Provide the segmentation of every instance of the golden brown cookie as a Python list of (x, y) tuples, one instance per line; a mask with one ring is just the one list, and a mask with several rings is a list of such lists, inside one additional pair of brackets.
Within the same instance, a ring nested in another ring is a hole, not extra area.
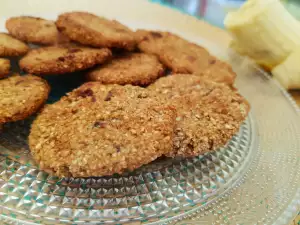
[(2, 78), (9, 74), (10, 72), (11, 64), (10, 66), (10, 61), (11, 60), (7, 59), (0, 58), (0, 78)]
[(151, 83), (164, 74), (164, 68), (162, 64), (158, 60), (156, 56), (142, 53), (130, 53), (114, 59), (109, 63), (99, 67), (89, 72), (87, 75), (88, 80), (100, 82), (104, 84), (119, 84), (121, 85), (128, 84), (145, 86)]
[(224, 83), (231, 86), (233, 85), (236, 77), (236, 73), (235, 73), (230, 65), (212, 56), (211, 57), (209, 61), (209, 66), (203, 71), (195, 74), (202, 78), (207, 79), (209, 79), (215, 82), (222, 83)]
[(136, 43), (134, 35), (134, 32), (124, 25), (115, 20), (109, 20), (102, 17), (97, 16), (93, 14), (85, 12), (71, 12), (67, 13), (61, 14), (56, 22), (58, 29), (72, 40), (76, 41), (83, 44), (98, 47), (123, 48), (129, 50), (134, 50)]
[(214, 150), (223, 146), (231, 139), (234, 134), (238, 132), (239, 128), (249, 112), (249, 104), (237, 91), (224, 84), (218, 83), (203, 79), (194, 75), (173, 75), (161, 78), (153, 84), (149, 86), (149, 89), (165, 97), (166, 101), (172, 102), (176, 107), (177, 113), (175, 134), (174, 141), (174, 150), (166, 155), (174, 157), (177, 156), (182, 156), (186, 157), (195, 156)]
[(138, 41), (138, 47), (142, 52), (154, 54), (159, 58), (162, 63), (172, 70), (173, 73), (195, 74), (201, 77), (208, 78), (217, 82), (222, 82), (231, 85), (234, 83), (236, 75), (228, 64), (217, 59), (209, 54), (209, 52), (204, 48), (188, 41), (176, 35), (169, 32), (138, 30), (136, 33), (136, 38)]
[(87, 48), (77, 47), (73, 48), (59, 47), (43, 47), (45, 48), (33, 49), (25, 56), (20, 60), (19, 64), (22, 70), (32, 74), (44, 75), (49, 74), (63, 74), (86, 69), (102, 63), (110, 59), (112, 54), (110, 50), (106, 48), (101, 49)]
[(45, 45), (52, 45), (58, 42), (59, 33), (54, 22), (52, 21), (43, 19), (38, 17), (24, 16), (20, 16), (18, 17), (12, 17), (6, 21), (6, 27), (10, 34), (14, 37), (25, 42), (30, 43)]
[(32, 126), (29, 138), (29, 145), (34, 158), (43, 170), (61, 176), (85, 177), (111, 175), (115, 173), (121, 173), (126, 170), (132, 170), (150, 162), (169, 151), (172, 147), (173, 132), (176, 113), (173, 107), (167, 104), (163, 105), (160, 98), (150, 97), (150, 93), (145, 89), (135, 86), (103, 85), (98, 82), (89, 82), (76, 89), (54, 104), (46, 106), (34, 122)]
[(7, 56), (20, 56), (25, 54), (28, 52), (29, 48), (26, 44), (16, 39), (5, 33), (0, 33), (0, 57)]
[(38, 77), (30, 75), (26, 75), (22, 76), (14, 76), (1, 80), (0, 81), (0, 124), (24, 119), (33, 114), (42, 107), (46, 100), (47, 100), (50, 88), (46, 81)]

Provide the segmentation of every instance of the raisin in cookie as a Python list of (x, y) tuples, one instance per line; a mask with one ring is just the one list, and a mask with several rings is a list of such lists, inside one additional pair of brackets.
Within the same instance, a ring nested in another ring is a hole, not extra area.
[(71, 12), (67, 13), (61, 14), (56, 22), (58, 29), (72, 40), (79, 42), (79, 43), (96, 47), (123, 48), (129, 50), (133, 50), (136, 44), (136, 41), (134, 36), (134, 32), (124, 25), (115, 20), (109, 20), (102, 17), (97, 16), (93, 14), (85, 12)]
[(46, 20), (38, 17), (22, 16), (17, 17), (12, 17), (6, 21), (6, 27), (10, 34), (14, 37), (25, 42), (30, 43), (45, 45), (52, 45), (58, 42), (59, 33), (54, 22), (49, 20)]
[(208, 78), (214, 81), (233, 85), (236, 75), (233, 71), (230, 65), (217, 59), (213, 56), (204, 48), (188, 41), (176, 35), (169, 32), (138, 30), (136, 34), (138, 42), (138, 48), (143, 52), (156, 55), (164, 65), (171, 69), (173, 73), (197, 74), (200, 77)]
[(121, 173), (126, 170), (132, 170), (150, 162), (171, 150), (176, 113), (173, 107), (168, 104), (163, 105), (161, 99), (152, 97), (147, 90), (136, 86), (103, 85), (98, 82), (89, 82), (76, 89), (54, 104), (46, 106), (42, 112), (33, 123), (29, 138), (29, 145), (34, 158), (44, 170), (59, 176), (65, 176), (82, 177), (111, 175), (115, 173)]
[(112, 53), (109, 49), (105, 48), (100, 49), (88, 48), (77, 47), (73, 48), (63, 47), (59, 47), (46, 47), (32, 50), (25, 56), (19, 62), (21, 69), (29, 73), (41, 75), (52, 74), (63, 74), (86, 69), (102, 63), (111, 58)]
[(206, 152), (214, 150), (226, 144), (238, 130), (248, 113), (249, 109), (249, 103), (235, 90), (226, 85), (206, 80), (194, 75), (174, 75), (161, 78), (153, 84), (149, 86), (149, 89), (157, 93), (161, 96), (164, 96), (166, 100), (175, 104), (177, 112), (176, 125), (174, 141), (174, 150), (166, 155), (174, 157), (177, 156), (183, 156), (187, 157), (200, 155)]
[(29, 47), (24, 43), (16, 39), (5, 33), (0, 33), (0, 57), (15, 56), (20, 56), (25, 54), (29, 51)]
[(129, 53), (114, 59), (109, 63), (99, 67), (91, 71), (87, 74), (87, 78), (92, 81), (96, 81), (100, 82), (104, 84), (118, 84), (122, 85), (126, 84), (139, 85), (144, 86), (149, 84), (156, 80), (158, 77), (162, 76), (164, 72), (164, 68), (162, 64), (158, 60), (156, 56), (142, 53)]
[(14, 76), (1, 80), (0, 81), (0, 124), (24, 119), (38, 111), (43, 105), (47, 99), (49, 94), (50, 88), (46, 81), (36, 76), (28, 75), (22, 76)]

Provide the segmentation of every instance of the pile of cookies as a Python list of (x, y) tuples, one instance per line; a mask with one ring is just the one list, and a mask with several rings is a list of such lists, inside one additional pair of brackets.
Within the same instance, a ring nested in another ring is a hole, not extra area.
[[(29, 146), (33, 157), (43, 170), (59, 176), (87, 177), (92, 176), (103, 176), (135, 169), (162, 156), (173, 157), (193, 157), (222, 147), (231, 139), (247, 116), (250, 106), (234, 87), (235, 74), (230, 66), (211, 55), (206, 49), (169, 32), (141, 30), (133, 31), (118, 21), (110, 20), (85, 12), (70, 12), (61, 14), (55, 22), (39, 18), (23, 16), (11, 18), (5, 22), (9, 34), (0, 33), (0, 69), (0, 124), (22, 120), (33, 114), (38, 114), (31, 127), (29, 138)], [(80, 70), (87, 81), (53, 104), (45, 105), (51, 88), (44, 78), (51, 75), (72, 77), (72, 73)], [(27, 75), (10, 75), (10, 57), (20, 57), (19, 66)], [(34, 48), (29, 48), (28, 43), (34, 44)]]

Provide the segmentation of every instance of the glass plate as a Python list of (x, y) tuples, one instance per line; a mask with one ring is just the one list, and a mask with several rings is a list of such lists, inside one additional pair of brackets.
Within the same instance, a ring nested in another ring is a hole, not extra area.
[[(133, 172), (119, 176), (59, 179), (40, 170), (31, 159), (27, 144), (27, 138), (32, 118), (21, 122), (6, 124), (0, 138), (0, 219), (6, 222), (16, 224), (124, 224), (128, 223), (149, 224), (181, 223), (182, 219), (191, 218), (189, 224), (249, 224), (258, 223), (269, 224), (273, 223), (285, 224), (293, 218), (299, 206), (300, 156), (300, 124), (298, 108), (285, 91), (272, 79), (247, 59), (234, 53), (221, 51), (214, 44), (200, 38), (185, 37), (206, 47), (214, 53), (230, 62), (238, 75), (236, 84), (239, 90), (250, 102), (252, 109), (250, 114), (237, 135), (223, 148), (205, 155), (189, 159), (174, 159), (162, 158)], [(72, 83), (68, 76), (46, 77), (53, 87), (49, 101), (53, 102), (66, 92), (79, 85), (82, 80), (81, 74), (72, 75)], [(142, 26), (135, 24), (133, 28), (140, 27), (153, 28), (153, 26)]]

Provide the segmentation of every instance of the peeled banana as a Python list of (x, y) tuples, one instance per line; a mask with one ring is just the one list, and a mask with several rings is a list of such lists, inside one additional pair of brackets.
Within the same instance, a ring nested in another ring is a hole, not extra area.
[(229, 30), (233, 37), (233, 42), (231, 43), (231, 47), (241, 54), (246, 55), (253, 59), (262, 66), (271, 70), (287, 58), (293, 50), (300, 46), (300, 22), (298, 21), (287, 11), (279, 0), (248, 0), (241, 8), (236, 11), (230, 12), (226, 17), (224, 23), (226, 28)]
[(275, 78), (276, 79), (287, 89), (300, 89), (300, 47), (294, 51), (280, 64), (273, 68), (272, 73)]

